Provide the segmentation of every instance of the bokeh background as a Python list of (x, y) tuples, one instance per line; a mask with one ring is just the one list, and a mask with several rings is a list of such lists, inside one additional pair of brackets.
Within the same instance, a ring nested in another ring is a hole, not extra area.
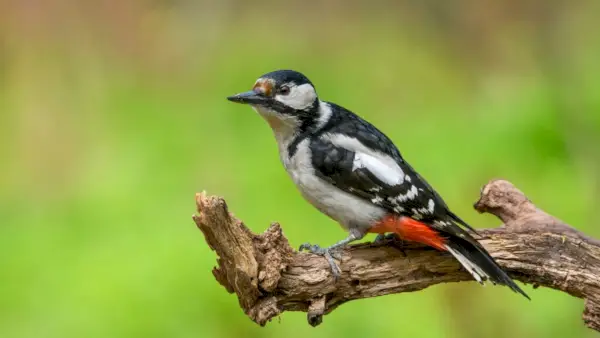
[(349, 302), (329, 315), (318, 329), (307, 326), (304, 313), (287, 313), (261, 329), (242, 313), (235, 298), (218, 285), (210, 273), (216, 259), (192, 221), (195, 193), (203, 190), (226, 198), (233, 212), (259, 233), (273, 221), (280, 221), (293, 247), (307, 241), (329, 244), (345, 236), (338, 226), (304, 202), (281, 167), (271, 129), (249, 108), (227, 102), (224, 97), (250, 88), (258, 76), (275, 69), (290, 68), (302, 71), (314, 82), (321, 97), (351, 109), (377, 125), (396, 142), (405, 157), (434, 185), (459, 215), (478, 228), (499, 225), (494, 217), (477, 214), (472, 208), (480, 187), (492, 178), (506, 178), (523, 190), (537, 205), (591, 235), (600, 237), (597, 218), (600, 189), (600, 43), (598, 39), (600, 2), (593, 0), (567, 1), (518, 0), (502, 1), (459, 0), (435, 1), (225, 1), (146, 0), (114, 1), (17, 0), (0, 2), (0, 337), (355, 337), (378, 336), (433, 337), (595, 337), (581, 322), (582, 301), (552, 290), (525, 288), (534, 300), (530, 302), (504, 288), (465, 283), (435, 286), (423, 291)]

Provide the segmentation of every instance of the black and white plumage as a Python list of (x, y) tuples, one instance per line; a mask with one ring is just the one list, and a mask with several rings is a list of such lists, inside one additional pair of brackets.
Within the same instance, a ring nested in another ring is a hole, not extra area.
[(306, 244), (300, 247), (325, 256), (330, 262), (334, 275), (339, 275), (339, 268), (332, 258), (332, 254), (338, 249), (353, 241), (360, 239), (370, 232), (394, 232), (409, 240), (415, 240), (449, 252), (481, 283), (486, 280), (505, 285), (528, 297), (496, 263), (489, 254), (461, 225), (474, 232), (472, 228), (451, 211), (437, 192), (407, 163), (391, 140), (373, 125), (346, 109), (333, 103), (320, 100), (313, 85), (308, 78), (298, 72), (290, 70), (279, 70), (259, 77), (251, 91), (228, 97), (230, 101), (249, 104), (268, 122), (274, 133), (283, 165), (305, 199), (322, 212), (342, 225), (349, 233), (347, 238), (327, 248)]

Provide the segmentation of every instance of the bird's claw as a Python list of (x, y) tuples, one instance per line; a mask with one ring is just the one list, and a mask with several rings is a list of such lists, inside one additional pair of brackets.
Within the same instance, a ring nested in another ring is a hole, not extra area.
[(331, 271), (335, 281), (337, 281), (341, 275), (341, 270), (334, 260), (334, 258), (340, 260), (342, 259), (342, 255), (340, 251), (336, 250), (333, 250), (329, 248), (324, 248), (318, 245), (312, 245), (309, 243), (304, 243), (299, 247), (299, 251), (307, 251), (311, 253), (319, 255), (324, 256), (330, 265)]
[(394, 233), (389, 233), (387, 234), (378, 234), (372, 243), (376, 246), (379, 246), (387, 244), (388, 242), (393, 246), (400, 250), (400, 251), (404, 257), (408, 257), (404, 249), (404, 243), (402, 239), (398, 237), (398, 235)]
[(321, 255), (325, 256), (324, 255), (328, 254), (332, 256), (334, 258), (341, 261), (342, 259), (342, 251), (337, 248), (324, 248), (318, 245), (312, 245), (309, 243), (305, 243), (300, 246), (299, 251), (303, 251), (304, 250), (314, 254)]
[(299, 251), (307, 251), (311, 253), (316, 254), (323, 255), (325, 250), (325, 249), (315, 244), (316, 245), (311, 245), (311, 244), (307, 242), (308, 243), (304, 243), (299, 247)]
[(389, 233), (387, 234), (378, 234), (372, 243), (376, 245), (382, 245), (388, 242), (389, 241), (395, 242), (399, 240), (398, 236), (394, 233)]

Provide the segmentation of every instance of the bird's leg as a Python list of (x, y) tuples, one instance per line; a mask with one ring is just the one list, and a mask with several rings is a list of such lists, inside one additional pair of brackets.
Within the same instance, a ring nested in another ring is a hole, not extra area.
[(360, 231), (356, 229), (351, 229), (349, 235), (345, 239), (341, 240), (334, 244), (328, 247), (324, 248), (318, 245), (312, 245), (309, 243), (305, 243), (300, 246), (299, 251), (305, 250), (314, 254), (320, 255), (324, 256), (327, 260), (330, 266), (333, 276), (336, 281), (341, 275), (341, 271), (339, 267), (334, 260), (334, 257), (339, 260), (342, 258), (340, 250), (342, 249), (350, 243), (363, 238), (365, 233)]

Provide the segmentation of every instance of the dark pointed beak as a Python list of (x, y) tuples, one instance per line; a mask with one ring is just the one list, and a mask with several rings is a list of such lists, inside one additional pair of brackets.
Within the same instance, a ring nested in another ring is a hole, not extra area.
[(268, 97), (261, 93), (252, 90), (250, 91), (244, 92), (227, 97), (228, 100), (233, 102), (247, 104), (259, 104), (264, 103), (268, 101)]

